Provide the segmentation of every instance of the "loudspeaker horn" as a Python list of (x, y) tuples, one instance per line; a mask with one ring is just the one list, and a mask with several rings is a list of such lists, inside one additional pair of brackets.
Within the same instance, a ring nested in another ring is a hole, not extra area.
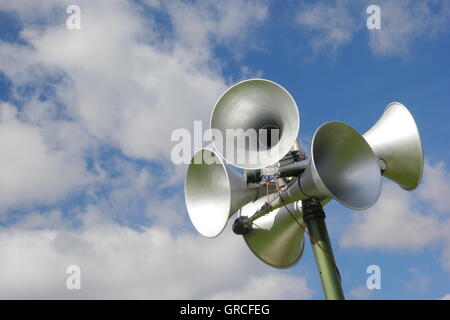
[[(224, 143), (215, 144), (215, 148), (222, 157), (229, 163), (243, 169), (258, 169), (269, 166), (277, 162), (287, 154), (296, 141), (300, 125), (300, 118), (297, 106), (289, 92), (277, 83), (263, 79), (250, 79), (238, 83), (229, 88), (217, 101), (211, 116), (211, 129), (219, 131), (224, 139), (220, 141)], [(232, 132), (232, 136), (227, 135), (227, 131)], [(280, 133), (275, 136), (271, 135), (277, 132)], [(234, 150), (229, 150), (230, 146)]]
[(380, 159), (380, 165), (384, 176), (392, 180), (407, 190), (412, 190), (417, 187), (421, 180), (423, 171), (423, 152), (422, 145), (418, 129), (415, 121), (412, 115), (402, 103), (394, 102), (389, 104), (380, 118), (363, 136), (367, 141), (374, 151), (375, 155)]
[(272, 210), (296, 201), (312, 198), (319, 198), (323, 204), (331, 198), (350, 208), (360, 210), (370, 207), (377, 201), (381, 190), (381, 174), (377, 159), (372, 149), (364, 138), (350, 126), (339, 122), (328, 122), (319, 127), (313, 137), (311, 148), (311, 159), (304, 172), (283, 191), (268, 204), (255, 213), (254, 218), (264, 215)]
[[(212, 238), (218, 236), (224, 229), (230, 216), (246, 204), (253, 201), (266, 194), (266, 190), (262, 188), (252, 188), (248, 186), (241, 174), (235, 171), (225, 164), (219, 156), (212, 149), (204, 148), (197, 151), (191, 160), (186, 172), (185, 179), (185, 199), (188, 212), (191, 221), (199, 233), (206, 237)], [(274, 192), (274, 187), (270, 187), (269, 193)]]
[[(302, 208), (301, 201), (299, 201), (277, 209), (276, 209), (264, 216), (260, 217), (253, 222), (251, 231), (243, 235), (245, 242), (254, 255), (262, 261), (272, 267), (279, 268), (288, 268), (294, 266), (300, 259), (303, 253), (304, 247), (304, 238), (305, 224), (302, 217)], [(243, 207), (239, 212), (239, 216), (243, 216), (250, 217), (259, 208), (264, 204), (264, 198)]]

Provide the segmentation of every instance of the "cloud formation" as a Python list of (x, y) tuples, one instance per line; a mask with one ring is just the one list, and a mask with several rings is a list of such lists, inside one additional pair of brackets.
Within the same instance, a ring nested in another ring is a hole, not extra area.
[[(191, 233), (172, 234), (168, 229), (156, 227), (146, 228), (140, 232), (129, 228), (103, 222), (97, 224), (93, 223), (76, 232), (62, 229), (33, 230), (17, 228), (9, 228), (0, 232), (0, 244), (2, 248), (0, 259), (0, 281), (2, 288), (0, 295), (2, 299), (21, 298), (26, 299), (39, 297), (46, 299), (93, 298), (112, 299), (124, 298), (149, 299), (202, 299), (206, 298), (267, 299), (286, 299), (311, 298), (311, 293), (304, 279), (280, 274), (264, 266), (249, 254), (243, 240), (229, 233), (216, 240), (206, 239)], [(81, 269), (81, 291), (71, 291), (66, 288), (66, 270), (69, 265), (78, 265)], [(252, 270), (253, 277), (249, 279), (243, 269)]]
[(45, 135), (39, 127), (20, 120), (17, 110), (9, 104), (3, 103), (0, 106), (0, 151), (2, 155), (0, 159), (0, 166), (2, 173), (0, 177), (0, 210), (11, 207), (19, 207), (27, 204), (44, 203), (51, 203), (63, 199), (67, 193), (85, 185), (95, 178), (85, 169), (83, 159), (69, 148), (57, 149), (48, 142)]
[(333, 5), (329, 5), (327, 1), (327, 4), (322, 3), (318, 3), (303, 5), (297, 15), (296, 22), (306, 30), (312, 34), (310, 38), (309, 44), (316, 53), (321, 51), (330, 49), (333, 53), (340, 47), (349, 43), (352, 39), (355, 28), (357, 28), (357, 24), (348, 7), (348, 2), (337, 2)]
[[(330, 1), (302, 5), (297, 16), (297, 22), (303, 31), (309, 35), (309, 44), (316, 53), (330, 51), (334, 53), (340, 48), (346, 45), (361, 32), (367, 33), (369, 47), (374, 54), (384, 56), (408, 56), (417, 40), (424, 40), (433, 39), (437, 36), (448, 33), (448, 24), (450, 20), (450, 6), (448, 2), (443, 0), (439, 1), (429, 0), (424, 1), (402, 0), (395, 1), (381, 0), (377, 1), (356, 0), (349, 1)], [(369, 30), (366, 26), (366, 21), (369, 16), (366, 12), (368, 5), (379, 5), (381, 14), (381, 29)]]
[(344, 248), (358, 248), (395, 251), (407, 250), (414, 251), (420, 250), (431, 244), (435, 244), (439, 241), (442, 247), (442, 253), (441, 260), (443, 267), (450, 271), (450, 222), (448, 197), (444, 195), (450, 183), (449, 173), (444, 162), (433, 164), (425, 163), (423, 180), (418, 189), (412, 192), (406, 192), (392, 182), (384, 181), (382, 193), (379, 200), (376, 204), (361, 215), (355, 216), (352, 223), (342, 234), (339, 241)]
[[(0, 274), (1, 298), (144, 298), (148, 299), (239, 298), (310, 298), (312, 294), (304, 278), (289, 276), (262, 265), (249, 251), (240, 237), (227, 233), (216, 240), (205, 239), (191, 233), (180, 191), (183, 169), (170, 165), (170, 134), (174, 128), (190, 128), (194, 120), (205, 120), (216, 99), (228, 84), (221, 72), (221, 65), (214, 55), (215, 46), (220, 45), (234, 49), (251, 42), (250, 35), (268, 15), (265, 1), (232, 0), (220, 5), (214, 1), (147, 1), (147, 7), (126, 1), (79, 1), (83, 29), (70, 31), (65, 26), (67, 1), (39, 1), (1, 2), (0, 9), (14, 14), (22, 24), (19, 42), (0, 42), (0, 69), (10, 81), (12, 101), (0, 104), (0, 149), (1, 157), (0, 198), (3, 225), (0, 229)], [(71, 291), (66, 288), (66, 268), (73, 264), (81, 266), (82, 291)], [(58, 206), (58, 202), (79, 190), (82, 199), (73, 205)], [(165, 172), (174, 173), (170, 181), (161, 178)], [(243, 270), (252, 270), (253, 277), (248, 280)], [(160, 25), (156, 16), (167, 18), (167, 23)], [(13, 213), (17, 208), (25, 208), (19, 217)], [(40, 203), (55, 209), (39, 209)], [(290, 290), (281, 290), (280, 283)]]

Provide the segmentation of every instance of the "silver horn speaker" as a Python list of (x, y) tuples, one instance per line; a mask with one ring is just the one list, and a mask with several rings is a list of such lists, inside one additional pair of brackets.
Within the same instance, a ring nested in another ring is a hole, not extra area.
[[(258, 218), (253, 222), (252, 231), (243, 235), (245, 242), (254, 255), (267, 264), (276, 268), (289, 268), (296, 264), (300, 259), (303, 253), (304, 247), (304, 237), (305, 225), (303, 221), (301, 201), (299, 201), (272, 211), (266, 215)], [(264, 204), (264, 198), (243, 207), (239, 212), (239, 216), (243, 216), (250, 217), (260, 207)]]
[(244, 169), (258, 169), (269, 166), (277, 162), (287, 154), (296, 141), (300, 124), (299, 112), (295, 101), (286, 89), (272, 81), (261, 79), (250, 79), (238, 83), (229, 88), (219, 99), (214, 108), (211, 119), (211, 131), (218, 130), (223, 138), (224, 145), (216, 143), (215, 147), (221, 156), (229, 163)]
[(329, 199), (334, 199), (346, 206), (358, 210), (365, 209), (373, 205), (378, 199), (381, 189), (381, 174), (377, 159), (372, 149), (363, 137), (351, 127), (339, 122), (328, 122), (319, 127), (313, 137), (311, 148), (311, 160), (304, 172), (266, 206), (255, 213), (254, 218), (266, 214), (274, 209), (296, 201), (312, 198), (318, 198), (324, 203)]
[(398, 102), (394, 102), (389, 104), (380, 119), (376, 122), (374, 126), (363, 135), (374, 151), (375, 155), (381, 160), (380, 164), (384, 176), (392, 180), (408, 191), (416, 188), (421, 180), (423, 169), (423, 152), (421, 140), (417, 126), (413, 117), (405, 106)]
[(206, 237), (215, 237), (219, 235), (225, 227), (230, 216), (246, 204), (253, 201), (266, 194), (263, 188), (249, 188), (242, 175), (223, 163), (222, 159), (211, 149), (203, 148), (196, 152), (191, 161), (188, 167), (185, 178), (185, 199), (188, 212), (191, 221), (199, 233)]

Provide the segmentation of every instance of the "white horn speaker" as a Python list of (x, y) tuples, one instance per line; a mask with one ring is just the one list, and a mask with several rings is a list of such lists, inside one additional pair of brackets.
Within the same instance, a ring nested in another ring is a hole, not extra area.
[[(188, 167), (185, 178), (185, 199), (188, 212), (191, 221), (199, 233), (206, 237), (215, 237), (219, 235), (225, 227), (230, 216), (246, 204), (253, 201), (266, 194), (265, 189), (261, 188), (249, 188), (241, 174), (233, 170), (223, 162), (221, 158), (211, 149), (203, 148), (196, 152), (191, 161)], [(273, 193), (273, 187), (268, 191)]]
[(414, 118), (405, 106), (398, 102), (394, 102), (389, 104), (380, 119), (376, 122), (374, 126), (363, 135), (374, 151), (375, 155), (380, 159), (380, 164), (384, 176), (392, 180), (408, 191), (416, 188), (421, 180), (423, 169), (423, 154), (422, 145), (418, 129)]
[(372, 149), (363, 137), (351, 127), (339, 122), (328, 122), (319, 127), (313, 137), (311, 148), (311, 161), (303, 173), (276, 198), (270, 204), (267, 208), (260, 210), (259, 214), (264, 214), (268, 211), (296, 201), (312, 198), (317, 198), (325, 201), (330, 198), (336, 200), (347, 207), (358, 210), (365, 209), (373, 205), (378, 199), (381, 189), (381, 174), (377, 159)]
[(296, 141), (299, 130), (300, 122), (299, 112), (295, 101), (286, 89), (274, 82), (262, 79), (250, 79), (238, 83), (229, 88), (218, 100), (212, 113), (211, 122), (211, 130), (218, 130), (223, 138), (223, 143), (216, 144), (215, 148), (218, 152), (228, 163), (244, 169), (258, 169), (269, 166), (277, 162), (287, 154)]
[[(264, 216), (260, 217), (253, 222), (251, 231), (243, 235), (245, 242), (254, 255), (270, 266), (277, 268), (288, 268), (294, 266), (300, 259), (303, 253), (304, 247), (304, 239), (305, 223), (303, 222), (301, 201), (299, 201), (274, 210)], [(239, 216), (249, 217), (254, 214), (256, 210), (264, 204), (264, 198), (243, 207), (239, 212)]]

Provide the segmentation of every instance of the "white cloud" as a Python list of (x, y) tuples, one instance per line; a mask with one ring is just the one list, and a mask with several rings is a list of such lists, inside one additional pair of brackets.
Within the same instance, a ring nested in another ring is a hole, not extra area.
[[(67, 107), (68, 115), (81, 122), (91, 135), (117, 146), (128, 156), (138, 158), (168, 160), (171, 146), (170, 135), (174, 128), (191, 128), (194, 119), (203, 120), (207, 123), (208, 115), (218, 97), (228, 85), (220, 74), (220, 66), (211, 53), (215, 44), (222, 43), (229, 45), (242, 43), (265, 18), (267, 9), (265, 3), (254, 1), (235, 0), (219, 5), (214, 1), (187, 4), (178, 0), (162, 6), (172, 22), (173, 33), (168, 35), (156, 27), (153, 22), (143, 19), (137, 8), (127, 2), (95, 1), (82, 1), (78, 4), (82, 10), (82, 30), (68, 31), (63, 24), (50, 26), (42, 30), (26, 24), (21, 36), (31, 44), (31, 48), (5, 44), (3, 70), (16, 86), (24, 85), (30, 78), (40, 80), (53, 71), (65, 75), (65, 81), (55, 85), (56, 95)], [(23, 6), (16, 5), (22, 10)]]
[[(241, 238), (228, 233), (215, 240), (207, 239), (188, 233), (171, 234), (167, 229), (152, 227), (139, 232), (113, 224), (102, 223), (86, 227), (82, 231), (11, 229), (0, 231), (0, 244), (2, 251), (0, 258), (0, 298), (56, 298), (60, 299), (75, 298), (98, 298), (194, 299), (209, 298), (217, 292), (224, 298), (237, 298), (241, 297), (261, 299), (282, 298), (310, 298), (310, 290), (303, 278), (289, 277), (262, 265), (256, 258), (252, 257)], [(81, 269), (81, 291), (68, 291), (65, 284), (68, 276), (65, 272), (67, 267), (72, 264), (79, 265)], [(241, 270), (251, 270), (254, 278), (248, 281), (248, 273)]]
[(362, 214), (354, 217), (353, 222), (343, 233), (340, 239), (340, 244), (345, 247), (360, 247), (374, 249), (381, 249), (400, 250), (404, 249), (415, 250), (420, 249), (436, 240), (440, 237), (440, 231), (439, 224), (435, 217), (421, 213), (414, 205), (413, 196), (404, 190), (390, 182), (384, 181), (383, 188), (380, 198), (376, 204)]
[(350, 297), (354, 298), (352, 299), (362, 300), (369, 299), (373, 294), (373, 290), (369, 290), (366, 285), (361, 285), (357, 287), (352, 289), (350, 292)]
[(417, 193), (420, 198), (425, 201), (433, 208), (440, 211), (450, 211), (450, 197), (448, 196), (448, 192), (450, 189), (450, 173), (446, 169), (446, 163), (442, 161), (432, 165), (425, 163), (425, 174), (419, 190)]
[(213, 299), (227, 299), (234, 300), (257, 299), (280, 299), (287, 300), (292, 299), (296, 300), (309, 299), (312, 297), (312, 293), (307, 284), (306, 279), (297, 277), (289, 276), (282, 274), (270, 274), (258, 277), (247, 277), (250, 279), (240, 288), (234, 289), (230, 291), (219, 292), (211, 297)]
[[(433, 164), (425, 162), (423, 179), (418, 189), (412, 192), (407, 192), (388, 180), (384, 180), (382, 193), (377, 204), (360, 215), (355, 216), (351, 224), (342, 234), (340, 238), (340, 243), (343, 247), (398, 251), (405, 250), (419, 250), (428, 245), (439, 243), (442, 248), (441, 260), (442, 266), (450, 272), (450, 219), (449, 215), (450, 207), (447, 194), (450, 186), (450, 175), (444, 162)], [(412, 285), (405, 285), (412, 291), (423, 292), (421, 288), (416, 288)], [(420, 279), (422, 287), (428, 279)]]
[(50, 20), (55, 20), (55, 12), (57, 9), (62, 7), (64, 13), (67, 5), (71, 4), (70, 1), (64, 0), (47, 0), (38, 2), (33, 0), (23, 0), (21, 1), (2, 1), (0, 4), (0, 10), (8, 11), (12, 11), (20, 16), (21, 20), (33, 23), (39, 23), (39, 20), (41, 20), (43, 15)]
[[(17, 298), (98, 299), (134, 298), (141, 299), (170, 299), (242, 298), (255, 299), (310, 298), (312, 294), (304, 278), (285, 275), (283, 271), (276, 270), (262, 264), (247, 248), (242, 238), (233, 234), (230, 225), (218, 239), (207, 239), (187, 231), (179, 220), (187, 217), (183, 202), (176, 196), (160, 196), (158, 188), (151, 188), (155, 178), (147, 168), (138, 168), (129, 161), (115, 160), (111, 166), (101, 170), (120, 171), (120, 177), (107, 177), (109, 192), (93, 196), (93, 204), (88, 205), (85, 210), (79, 207), (72, 208), (73, 219), (64, 218), (62, 211), (35, 212), (19, 217), (14, 225), (0, 229), (0, 244), (2, 251), (0, 258), (0, 298), (11, 299)], [(81, 266), (81, 291), (70, 291), (66, 289), (66, 267), (73, 264)], [(114, 222), (132, 218), (136, 214), (149, 214), (152, 221), (152, 226), (140, 226), (138, 231)], [(141, 212), (140, 203), (148, 208)], [(241, 270), (251, 270), (251, 276)], [(73, 222), (80, 227), (73, 230)]]
[[(242, 43), (265, 18), (267, 9), (264, 2), (237, 0), (220, 6), (214, 2), (185, 3), (176, 1), (160, 6), (158, 10), (165, 10), (173, 27), (172, 34), (168, 36), (152, 19), (144, 19), (137, 5), (124, 1), (82, 1), (78, 3), (82, 11), (82, 30), (70, 31), (65, 26), (67, 2), (43, 1), (37, 9), (34, 1), (2, 3), (2, 9), (16, 11), (25, 27), (20, 36), (30, 44), (26, 46), (9, 43), (0, 43), (0, 69), (13, 82), (12, 93), (22, 106), (18, 116), (21, 120), (21, 130), (29, 133), (27, 139), (31, 139), (31, 132), (35, 132), (35, 145), (40, 144), (37, 151), (42, 153), (49, 148), (62, 149), (66, 151), (57, 153), (51, 158), (35, 157), (34, 175), (43, 176), (47, 171), (68, 173), (57, 181), (51, 180), (54, 175), (48, 176), (48, 188), (36, 189), (37, 179), (26, 185), (18, 169), (10, 172), (10, 180), (21, 185), (3, 196), (5, 205), (13, 205), (19, 197), (24, 203), (34, 200), (48, 203), (59, 198), (82, 182), (83, 175), (81, 169), (84, 165), (82, 156), (97, 152), (99, 146), (109, 145), (117, 148), (128, 157), (159, 161), (168, 172), (174, 173), (166, 184), (173, 185), (182, 182), (182, 168), (173, 168), (170, 162), (171, 134), (175, 128), (191, 128), (194, 120), (204, 120), (206, 130), (208, 116), (217, 98), (227, 87), (225, 79), (221, 76), (220, 65), (212, 53), (214, 45), (221, 42), (229, 44)], [(200, 43), (189, 37), (197, 27), (203, 30), (204, 38)], [(41, 101), (38, 96), (50, 88), (53, 93), (46, 101)], [(67, 163), (64, 169), (60, 163), (45, 163), (49, 159), (64, 159)], [(20, 198), (23, 188), (33, 190), (35, 195)], [(53, 19), (50, 25), (35, 24), (40, 19)], [(193, 18), (183, 24), (185, 13)], [(24, 94), (25, 89), (32, 87), (34, 92)], [(48, 170), (37, 170), (45, 164)], [(61, 121), (57, 114), (69, 121)]]
[(192, 47), (203, 48), (211, 43), (224, 42), (228, 44), (232, 44), (232, 42), (241, 42), (246, 39), (248, 35), (256, 25), (265, 20), (268, 8), (264, 1), (253, 1), (231, 0), (219, 3), (218, 1), (207, 0), (193, 3), (178, 1), (165, 3), (172, 18), (173, 23), (178, 39)]
[(440, 299), (443, 300), (450, 300), (450, 294), (447, 294), (445, 295)]
[(385, 55), (404, 55), (410, 53), (410, 49), (414, 42), (419, 39), (434, 37), (438, 34), (448, 31), (448, 24), (450, 21), (450, 7), (448, 1), (435, 1), (431, 0), (425, 1), (419, 1), (402, 0), (398, 1), (380, 1), (382, 30), (368, 30), (370, 41), (370, 47), (375, 53)]
[(320, 3), (306, 5), (302, 6), (296, 18), (296, 22), (310, 32), (311, 36), (309, 42), (314, 51), (318, 52), (318, 51), (330, 49), (334, 51), (340, 47), (350, 42), (357, 27), (355, 20), (348, 8), (348, 3), (336, 2), (335, 6), (331, 6)]
[[(363, 31), (367, 33), (369, 40), (369, 46), (374, 54), (389, 56), (407, 56), (417, 40), (433, 39), (438, 35), (448, 32), (450, 19), (450, 6), (448, 2), (431, 0), (423, 1), (400, 0), (394, 1), (380, 1), (354, 0), (345, 2), (335, 1), (330, 5), (329, 1), (305, 5), (301, 7), (297, 17), (297, 23), (308, 33), (310, 45), (315, 52), (331, 50), (333, 53), (337, 49), (348, 44), (354, 38), (356, 33)], [(366, 12), (367, 6), (377, 4), (381, 10), (381, 29), (373, 30), (366, 29), (366, 21), (369, 16)]]
[[(0, 43), (0, 68), (12, 83), (12, 92), (18, 106), (3, 105), (0, 141), (3, 156), (1, 188), (1, 204), (13, 208), (19, 204), (48, 203), (59, 200), (72, 190), (84, 186), (86, 195), (82, 202), (65, 211), (57, 209), (41, 212), (30, 209), (28, 214), (15, 218), (15, 224), (0, 229), (0, 298), (207, 298), (221, 294), (230, 297), (267, 298), (311, 297), (311, 292), (303, 278), (287, 276), (260, 263), (246, 247), (243, 241), (228, 230), (218, 240), (205, 239), (186, 231), (183, 222), (187, 217), (183, 202), (178, 193), (161, 195), (161, 189), (180, 185), (183, 170), (169, 164), (170, 134), (174, 128), (183, 127), (190, 128), (194, 119), (206, 120), (217, 98), (227, 86), (213, 51), (214, 45), (221, 44), (231, 48), (244, 44), (257, 26), (267, 17), (266, 2), (237, 0), (219, 4), (213, 1), (192, 3), (147, 1), (152, 8), (164, 11), (172, 25), (164, 29), (151, 19), (144, 19), (139, 7), (127, 1), (78, 1), (82, 14), (82, 30), (70, 31), (65, 27), (67, 1), (40, 1), (2, 2), (0, 9), (16, 11), (24, 27), (21, 36), (27, 45)], [(66, 290), (66, 267), (73, 264), (80, 265), (82, 273), (82, 291)], [(139, 215), (137, 222), (149, 218), (152, 224), (135, 230), (115, 222), (129, 224), (135, 214)], [(140, 167), (134, 158), (159, 161), (158, 173), (150, 166)], [(126, 156), (102, 154), (102, 149), (117, 148)], [(86, 173), (87, 156), (91, 162), (95, 178)], [(161, 179), (162, 172), (174, 173), (169, 180)], [(251, 280), (243, 270), (253, 270)], [(39, 97), (44, 93), (49, 95), (46, 100)], [(286, 290), (278, 289), (275, 284), (281, 284)], [(80, 226), (73, 230), (73, 223)]]
[(5, 209), (14, 206), (18, 207), (32, 203), (51, 203), (62, 199), (67, 193), (83, 186), (93, 179), (86, 170), (82, 159), (73, 157), (74, 153), (67, 149), (52, 149), (46, 144), (45, 137), (39, 128), (22, 122), (18, 117), (16, 109), (4, 102), (0, 107), (0, 155), (0, 169), (2, 173), (0, 177), (0, 209)]
[(24, 32), (24, 36), (36, 49), (31, 53), (38, 63), (63, 70), (70, 80), (68, 86), (59, 86), (58, 94), (67, 105), (71, 116), (80, 121), (93, 136), (115, 144), (129, 157), (168, 159), (170, 147), (170, 134), (174, 128), (191, 126), (192, 120), (198, 118), (202, 119), (225, 86), (221, 77), (203, 64), (208, 61), (198, 61), (196, 55), (181, 47), (176, 47), (166, 50), (141, 43), (138, 38), (152, 41), (152, 33), (145, 31), (145, 26), (137, 15), (120, 2), (105, 6), (95, 1), (95, 5), (91, 3), (83, 5), (84, 18), (83, 29), (78, 32), (72, 32), (60, 26), (54, 26), (41, 33), (29, 31)]

